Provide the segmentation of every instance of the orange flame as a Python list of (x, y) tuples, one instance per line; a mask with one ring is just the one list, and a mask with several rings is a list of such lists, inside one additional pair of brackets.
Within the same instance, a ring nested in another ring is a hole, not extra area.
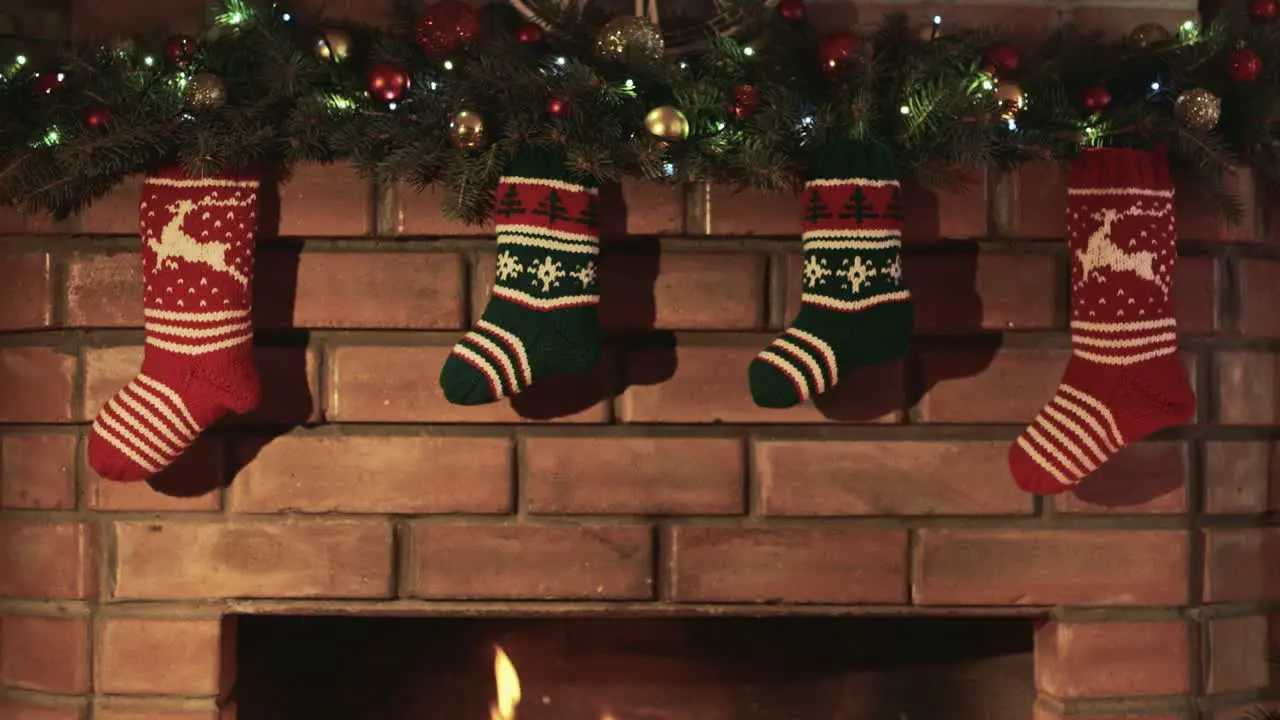
[(521, 689), (518, 675), (513, 663), (500, 646), (495, 646), (495, 654), (494, 669), (497, 693), (497, 699), (490, 707), (490, 720), (516, 720), (516, 707), (521, 699)]

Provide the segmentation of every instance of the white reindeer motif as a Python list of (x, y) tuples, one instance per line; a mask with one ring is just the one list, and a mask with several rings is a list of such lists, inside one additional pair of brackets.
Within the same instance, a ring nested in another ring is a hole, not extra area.
[(1108, 208), (1092, 215), (1092, 219), (1099, 221), (1101, 225), (1089, 237), (1086, 248), (1076, 253), (1085, 278), (1099, 268), (1108, 268), (1117, 272), (1132, 272), (1142, 279), (1155, 283), (1163, 290), (1166, 284), (1155, 271), (1153, 265), (1157, 255), (1152, 251), (1125, 252), (1111, 240), (1112, 225), (1124, 217), (1136, 216), (1163, 217), (1168, 210), (1146, 209), (1138, 205), (1123, 211)]
[(178, 260), (206, 265), (214, 271), (226, 273), (247, 288), (248, 277), (226, 261), (226, 255), (232, 244), (223, 242), (210, 242), (200, 243), (183, 231), (182, 226), (188, 214), (203, 206), (246, 206), (252, 201), (252, 197), (245, 199), (216, 200), (211, 197), (206, 197), (198, 201), (183, 199), (170, 204), (166, 208), (175, 215), (163, 228), (158, 239), (153, 239), (150, 244), (156, 253), (156, 269), (166, 266), (176, 269)]

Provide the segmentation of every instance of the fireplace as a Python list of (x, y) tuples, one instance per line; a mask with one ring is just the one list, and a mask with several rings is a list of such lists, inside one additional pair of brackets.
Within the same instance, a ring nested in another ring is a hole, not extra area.
[(299, 720), (328, 717), (352, 720), (869, 720), (1024, 720), (1035, 696), (1032, 673), (1032, 621), (1024, 619), (789, 617), (759, 618), (534, 618), (412, 618), (239, 616), (237, 720)]

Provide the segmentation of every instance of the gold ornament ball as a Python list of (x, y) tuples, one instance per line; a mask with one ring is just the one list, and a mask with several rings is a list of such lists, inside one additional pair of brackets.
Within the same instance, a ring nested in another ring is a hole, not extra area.
[(463, 110), (453, 114), (450, 120), (449, 128), (451, 138), (456, 147), (466, 149), (476, 149), (484, 145), (486, 136), (483, 118), (475, 111)]
[(1145, 49), (1151, 46), (1171, 40), (1171, 34), (1164, 26), (1154, 23), (1145, 23), (1135, 28), (1128, 37), (1129, 45), (1136, 49)]
[(608, 62), (657, 62), (662, 59), (665, 51), (665, 44), (660, 28), (642, 18), (633, 16), (622, 16), (614, 19), (607, 23), (597, 36), (595, 51), (598, 59)]
[(999, 104), (1002, 118), (1006, 120), (1012, 119), (1025, 105), (1025, 96), (1023, 90), (1017, 83), (1009, 82), (1000, 82), (994, 90), (994, 96)]
[(224, 105), (226, 98), (225, 84), (219, 77), (206, 73), (201, 73), (192, 77), (188, 83), (186, 90), (186, 103), (193, 108), (210, 108)]
[(351, 39), (349, 33), (341, 29), (332, 28), (322, 30), (317, 36), (314, 47), (314, 52), (319, 58), (339, 62), (345, 60), (350, 53)]
[(1221, 114), (1221, 101), (1216, 95), (1202, 88), (1196, 88), (1183, 93), (1176, 99), (1174, 109), (1175, 115), (1181, 124), (1191, 129), (1202, 131), (1210, 130), (1217, 125)]
[(690, 130), (687, 118), (680, 110), (670, 106), (658, 106), (647, 113), (644, 122), (646, 129), (655, 136), (668, 141), (680, 141), (687, 138)]

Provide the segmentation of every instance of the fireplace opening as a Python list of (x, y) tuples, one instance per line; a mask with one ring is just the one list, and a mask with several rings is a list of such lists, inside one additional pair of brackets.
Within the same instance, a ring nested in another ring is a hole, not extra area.
[(1033, 704), (1032, 620), (973, 618), (579, 618), (405, 618), (305, 616), (240, 616), (237, 625), (237, 720), (794, 720), (1027, 720)]

